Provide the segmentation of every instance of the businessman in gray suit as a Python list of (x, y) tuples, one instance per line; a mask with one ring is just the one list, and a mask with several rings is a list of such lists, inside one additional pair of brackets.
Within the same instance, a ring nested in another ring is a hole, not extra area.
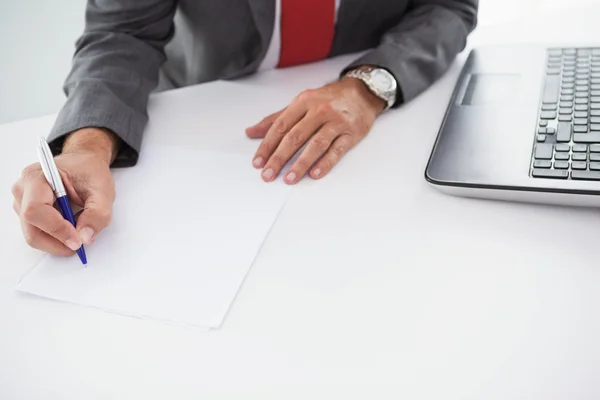
[(20, 218), (25, 239), (32, 247), (58, 255), (70, 255), (83, 244), (90, 244), (109, 223), (115, 193), (110, 167), (133, 166), (137, 160), (147, 118), (146, 107), (149, 94), (159, 85), (163, 88), (190, 85), (217, 79), (234, 79), (264, 68), (282, 68), (342, 54), (369, 50), (340, 73), (339, 79), (318, 89), (304, 91), (285, 109), (268, 116), (246, 131), (247, 136), (263, 140), (251, 162), (266, 182), (273, 181), (286, 163), (303, 145), (307, 145), (283, 180), (292, 185), (305, 176), (315, 179), (323, 178), (345, 153), (365, 137), (379, 113), (413, 99), (444, 73), (457, 54), (464, 49), (467, 35), (475, 28), (478, 0), (92, 0), (88, 0), (85, 31), (77, 43), (72, 69), (64, 85), (67, 100), (50, 135), (50, 143), (71, 200), (84, 208), (74, 229), (53, 207), (54, 197), (38, 163), (27, 167), (13, 188), (14, 208)]

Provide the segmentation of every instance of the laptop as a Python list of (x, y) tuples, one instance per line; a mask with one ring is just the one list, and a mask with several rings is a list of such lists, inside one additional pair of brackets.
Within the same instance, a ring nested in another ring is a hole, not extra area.
[(565, 205), (600, 206), (600, 48), (523, 46), (510, 45), (483, 47), (472, 50), (466, 62), (452, 96), (428, 162), (425, 174), (427, 181), (445, 193), (461, 196)]

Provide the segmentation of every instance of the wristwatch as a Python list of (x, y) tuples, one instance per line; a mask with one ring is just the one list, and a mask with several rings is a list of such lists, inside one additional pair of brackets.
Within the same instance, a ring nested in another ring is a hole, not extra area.
[(385, 69), (371, 66), (366, 66), (351, 70), (344, 75), (345, 77), (349, 77), (361, 80), (373, 94), (382, 99), (386, 104), (386, 110), (393, 106), (396, 101), (397, 91), (398, 87), (397, 82), (393, 75)]

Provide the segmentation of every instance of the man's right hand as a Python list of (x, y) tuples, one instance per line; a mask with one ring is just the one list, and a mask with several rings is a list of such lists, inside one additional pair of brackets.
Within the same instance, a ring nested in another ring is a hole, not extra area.
[(102, 229), (110, 223), (113, 202), (115, 197), (113, 179), (109, 168), (117, 150), (118, 138), (110, 132), (94, 128), (86, 128), (73, 133), (66, 139), (62, 154), (54, 158), (70, 200), (75, 204), (83, 208), (77, 219), (77, 228), (73, 227), (54, 206), (55, 196), (43, 173), (39, 163), (32, 164), (24, 169), (20, 178), (13, 186), (12, 190), (14, 198), (13, 207), (20, 219), (23, 233), (26, 241), (30, 246), (55, 255), (70, 256), (83, 244), (90, 244)]

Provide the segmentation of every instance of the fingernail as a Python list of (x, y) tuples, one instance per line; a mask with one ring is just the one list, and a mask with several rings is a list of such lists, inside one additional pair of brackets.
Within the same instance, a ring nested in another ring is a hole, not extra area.
[(71, 239), (68, 239), (66, 242), (67, 247), (74, 251), (78, 250), (81, 246), (75, 241)]
[(273, 176), (274, 175), (274, 171), (270, 168), (264, 171), (263, 171), (262, 175), (265, 179), (270, 180)]
[(258, 168), (262, 167), (263, 163), (263, 158), (259, 156), (254, 159), (253, 164), (256, 168)]
[(313, 174), (315, 177), (319, 177), (321, 173), (321, 169), (320, 168), (316, 168), (313, 172)]
[(296, 174), (293, 172), (291, 172), (287, 174), (286, 179), (288, 182), (292, 182), (295, 181), (296, 177)]
[(93, 229), (89, 227), (83, 227), (79, 232), (81, 238), (84, 243), (89, 243), (94, 235), (94, 233), (95, 233)]

